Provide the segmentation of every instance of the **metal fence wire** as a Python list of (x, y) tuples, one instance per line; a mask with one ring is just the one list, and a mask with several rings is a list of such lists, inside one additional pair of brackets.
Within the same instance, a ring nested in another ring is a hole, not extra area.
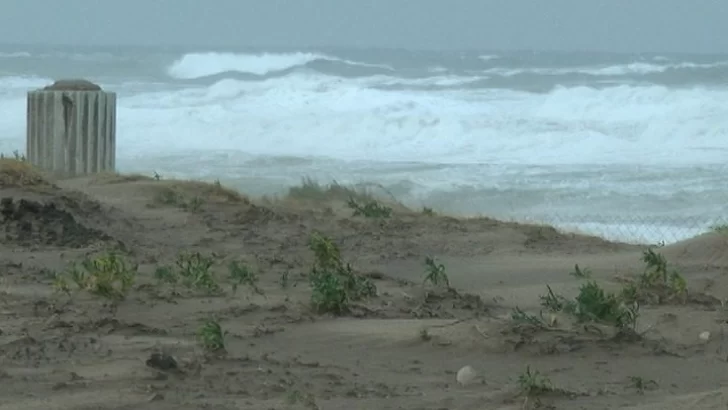
[(522, 222), (541, 223), (550, 225), (562, 231), (597, 236), (609, 240), (637, 244), (667, 244), (679, 242), (711, 231), (728, 232), (728, 217), (707, 217), (685, 216), (679, 217), (657, 216), (626, 216), (572, 215), (565, 216), (553, 215), (540, 215), (536, 217), (516, 218), (514, 219)]

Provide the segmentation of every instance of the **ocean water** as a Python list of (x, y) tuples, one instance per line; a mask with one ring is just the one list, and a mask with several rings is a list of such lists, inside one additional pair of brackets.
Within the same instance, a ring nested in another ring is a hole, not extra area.
[(0, 47), (0, 152), (25, 149), (25, 93), (59, 78), (86, 78), (118, 93), (117, 165), (120, 171), (221, 181), (251, 194), (280, 194), (306, 176), (325, 182), (357, 184), (390, 193), (410, 206), (427, 206), (456, 215), (487, 215), (510, 220), (540, 221), (613, 239), (644, 243), (671, 242), (690, 237), (728, 219), (728, 56), (643, 54), (422, 52), (396, 50), (282, 50), (89, 49)]

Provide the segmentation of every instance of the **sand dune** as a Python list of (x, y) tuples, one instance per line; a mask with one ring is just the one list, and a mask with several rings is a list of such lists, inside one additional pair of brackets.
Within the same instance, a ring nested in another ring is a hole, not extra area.
[[(412, 211), (393, 203), (389, 217), (353, 216), (347, 202), (349, 190), (308, 187), (282, 199), (252, 199), (215, 184), (155, 180), (141, 176), (106, 175), (53, 182), (30, 168), (6, 161), (0, 165), (0, 265), (2, 272), (0, 303), (0, 409), (339, 409), (520, 409), (524, 408), (593, 409), (725, 409), (728, 403), (725, 390), (712, 390), (728, 383), (725, 313), (720, 302), (728, 293), (728, 237), (715, 233), (657, 249), (686, 280), (688, 294), (664, 295), (665, 289), (644, 290), (634, 330), (628, 332), (602, 320), (583, 320), (566, 310), (551, 312), (541, 303), (547, 287), (571, 301), (590, 278), (606, 291), (619, 292), (645, 270), (642, 247), (611, 243), (597, 238), (561, 233), (549, 227), (521, 225), (484, 218), (464, 220)], [(311, 307), (314, 253), (309, 246), (314, 231), (332, 240), (353, 268), (353, 278), (376, 286), (376, 295), (349, 300), (340, 315), (324, 313)], [(99, 287), (106, 269), (138, 272), (123, 299)], [(110, 250), (121, 256), (127, 265), (99, 265), (86, 269), (89, 281), (68, 270), (83, 259), (109, 261)], [(453, 289), (424, 283), (426, 257), (441, 265)], [(456, 384), (456, 373), (464, 366), (473, 366), (479, 381), (465, 385)], [(224, 332), (224, 350), (213, 351), (209, 339), (216, 323)], [(228, 276), (231, 261), (250, 268)], [(587, 270), (589, 278), (570, 275), (576, 264)], [(165, 282), (168, 272), (178, 272), (178, 283)]]

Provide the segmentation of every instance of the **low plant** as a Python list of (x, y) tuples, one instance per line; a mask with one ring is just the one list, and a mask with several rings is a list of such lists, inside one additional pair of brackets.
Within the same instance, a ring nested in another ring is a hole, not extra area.
[(548, 325), (546, 321), (542, 317), (529, 314), (520, 309), (520, 307), (515, 307), (511, 313), (511, 318), (514, 322), (518, 323), (527, 324), (532, 326), (541, 327), (547, 327)]
[(346, 312), (349, 308), (349, 296), (344, 284), (343, 285), (341, 276), (334, 272), (328, 271), (322, 271), (314, 268), (309, 276), (310, 282), (312, 289), (311, 301), (313, 306), (320, 312), (329, 312), (339, 314)]
[(580, 287), (579, 295), (575, 299), (574, 304), (567, 304), (565, 310), (572, 312), (579, 321), (589, 321), (606, 323), (611, 324), (624, 331), (629, 330), (634, 331), (639, 315), (639, 303), (635, 302), (630, 303), (622, 300), (618, 294), (606, 291), (593, 281), (590, 281)]
[(728, 235), (728, 224), (723, 223), (725, 224), (719, 224), (711, 226), (710, 230), (716, 233), (724, 235)]
[[(199, 196), (195, 196), (189, 197), (177, 189), (170, 187), (165, 187), (157, 194), (156, 199), (158, 203), (171, 206), (175, 206), (181, 209), (191, 212), (198, 212), (204, 204), (204, 200)], [(155, 173), (155, 179), (157, 180), (158, 175)]]
[(525, 371), (518, 376), (517, 380), (521, 394), (530, 397), (536, 396), (552, 392), (555, 390), (549, 378), (543, 375), (537, 370), (532, 370), (528, 365)]
[(617, 319), (621, 313), (619, 298), (613, 293), (606, 291), (594, 281), (590, 281), (580, 287), (579, 292), (574, 301), (575, 303), (566, 304), (566, 310), (573, 314), (581, 321), (596, 321), (601, 322), (616, 323)]
[(642, 260), (645, 264), (645, 270), (639, 278), (635, 295), (638, 300), (646, 300), (650, 302), (661, 303), (677, 300), (685, 302), (687, 295), (687, 284), (683, 276), (676, 270), (669, 268), (667, 260), (662, 254), (654, 252), (653, 248), (649, 248), (643, 254)]
[(218, 321), (212, 319), (208, 319), (197, 332), (201, 346), (208, 352), (219, 352), (225, 350), (225, 333)]
[[(643, 254), (641, 259), (645, 266), (643, 273), (635, 280), (631, 280), (623, 286), (621, 290), (615, 293), (606, 291), (593, 280), (589, 280), (580, 286), (578, 295), (572, 300), (554, 293), (551, 287), (547, 285), (548, 294), (540, 296), (542, 306), (553, 312), (563, 311), (571, 314), (581, 321), (590, 321), (614, 324), (622, 331), (630, 331), (634, 332), (639, 315), (641, 303), (665, 303), (671, 301), (678, 301), (684, 303), (687, 299), (688, 288), (684, 278), (676, 269), (671, 269), (665, 257), (650, 247)], [(590, 275), (588, 270), (575, 265), (574, 271), (570, 275), (588, 279)]]
[(240, 285), (245, 285), (258, 294), (263, 294), (262, 290), (257, 286), (259, 278), (255, 271), (254, 271), (241, 261), (233, 261), (228, 266), (229, 275), (232, 282), (232, 290), (234, 295)]
[(177, 190), (170, 188), (165, 188), (160, 191), (156, 196), (156, 201), (161, 204), (181, 207), (181, 205), (185, 203), (185, 198), (183, 194)]
[(640, 290), (637, 284), (633, 282), (629, 282), (624, 285), (620, 292), (621, 299), (628, 303), (634, 303), (639, 301), (640, 297)]
[(313, 251), (315, 260), (314, 266), (320, 269), (338, 269), (342, 264), (340, 251), (337, 245), (329, 238), (315, 231), (310, 237), (309, 248)]
[(568, 300), (562, 296), (554, 293), (550, 285), (547, 285), (547, 289), (548, 293), (540, 296), (541, 306), (552, 312), (559, 312), (563, 310), (568, 305), (574, 302)]
[(584, 269), (580, 268), (578, 264), (575, 264), (574, 271), (570, 273), (571, 276), (582, 279), (589, 279), (591, 276), (591, 272), (588, 268), (584, 268)]
[(190, 212), (196, 212), (200, 211), (200, 210), (204, 204), (204, 200), (199, 196), (194, 196), (188, 200), (181, 205), (182, 209), (186, 210)]
[(611, 324), (624, 331), (629, 330), (634, 330), (639, 316), (639, 303), (635, 301), (625, 301), (621, 295), (606, 291), (594, 281), (590, 281), (580, 286), (578, 295), (572, 300), (556, 295), (548, 285), (548, 294), (541, 296), (541, 305), (554, 312), (562, 312), (569, 313), (581, 322), (597, 322)]
[(67, 279), (65, 275), (56, 273), (54, 277), (53, 286), (54, 291), (58, 293), (64, 293), (70, 297), (71, 289)]
[(122, 257), (112, 252), (93, 258), (87, 258), (80, 264), (75, 265), (67, 270), (65, 274), (57, 277), (54, 284), (57, 290), (71, 294), (68, 284), (69, 280), (76, 284), (77, 288), (92, 294), (115, 300), (123, 300), (135, 282), (137, 274), (137, 266), (128, 264)]
[(155, 269), (154, 276), (155, 280), (161, 285), (170, 285), (173, 289), (173, 293), (176, 293), (176, 286), (179, 282), (179, 276), (177, 272), (171, 267), (167, 266), (160, 266)]
[(419, 330), (419, 336), (420, 340), (425, 341), (430, 341), (432, 338), (431, 334), (429, 333), (428, 329), (424, 328)]
[(631, 386), (637, 390), (639, 394), (644, 394), (645, 391), (659, 387), (658, 383), (655, 381), (650, 379), (646, 379), (640, 376), (630, 376), (629, 379)]
[(634, 301), (632, 302), (624, 302), (622, 305), (620, 315), (617, 319), (615, 325), (619, 328), (622, 333), (635, 334), (637, 323), (640, 313), (640, 305), (638, 301)]
[(369, 200), (361, 204), (352, 197), (350, 197), (347, 202), (347, 206), (354, 211), (352, 216), (363, 216), (367, 218), (389, 218), (392, 213), (392, 208), (381, 204), (375, 200)]
[(316, 400), (314, 395), (310, 393), (304, 393), (299, 390), (295, 390), (288, 393), (286, 400), (289, 405), (293, 405), (299, 403), (306, 409), (311, 410), (320, 410), (320, 407), (317, 405)]
[(372, 199), (371, 195), (365, 191), (359, 190), (353, 187), (343, 185), (335, 181), (330, 184), (322, 184), (308, 177), (304, 177), (300, 185), (290, 187), (287, 194), (288, 198), (299, 200), (323, 202), (338, 201), (346, 201), (353, 197), (359, 201), (367, 201)]
[(330, 239), (318, 233), (314, 233), (311, 237), (309, 245), (315, 256), (315, 261), (308, 278), (312, 289), (311, 301), (314, 308), (321, 312), (328, 312), (336, 314), (346, 313), (350, 308), (351, 302), (360, 300), (370, 297), (376, 296), (377, 292), (376, 286), (367, 278), (355, 274), (349, 264), (342, 262), (338, 246)]
[(449, 289), (450, 287), (449, 278), (446, 273), (445, 266), (436, 262), (434, 258), (428, 256), (425, 260), (425, 265), (426, 269), (424, 283), (430, 283), (434, 286), (443, 286)]
[(631, 280), (625, 284), (619, 295), (623, 301), (630, 304), (648, 303), (659, 304), (678, 301), (677, 302), (684, 303), (687, 301), (688, 291), (686, 280), (677, 270), (670, 269), (666, 259), (662, 254), (655, 252), (651, 246), (643, 253), (642, 260), (645, 264), (645, 268), (642, 274), (640, 274), (636, 280)]
[(221, 289), (214, 276), (214, 273), (211, 268), (214, 264), (213, 258), (205, 256), (198, 252), (181, 252), (176, 261), (177, 273), (182, 284), (187, 288), (201, 290), (211, 293), (218, 293)]
[(14, 150), (12, 154), (12, 156), (6, 156), (5, 154), (1, 153), (0, 154), (0, 159), (13, 159), (17, 161), (24, 162), (28, 161), (27, 160), (26, 156), (18, 151), (19, 150)]
[(285, 271), (280, 273), (279, 282), (281, 288), (283, 289), (287, 289), (290, 285), (290, 273), (289, 271)]
[[(217, 294), (222, 292), (222, 288), (217, 279), (213, 270), (214, 262), (213, 257), (204, 255), (198, 252), (179, 252), (174, 266), (159, 266), (154, 273), (154, 277), (158, 284), (171, 286), (173, 293), (176, 293), (176, 287), (180, 285), (187, 289), (200, 291), (210, 294)], [(228, 266), (228, 274), (232, 284), (232, 293), (236, 294), (238, 289), (242, 284), (248, 287), (254, 292), (262, 295), (263, 291), (258, 287), (259, 275), (242, 261), (232, 261)]]

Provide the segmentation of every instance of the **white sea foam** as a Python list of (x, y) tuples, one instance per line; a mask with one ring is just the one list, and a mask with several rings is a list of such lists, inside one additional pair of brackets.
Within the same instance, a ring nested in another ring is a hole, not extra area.
[[(153, 92), (140, 92), (137, 84), (132, 95), (120, 88), (119, 113), (119, 152), (137, 155), (165, 150), (185, 151), (240, 150), (255, 155), (322, 156), (345, 160), (410, 161), (431, 163), (576, 164), (699, 164), (724, 162), (728, 147), (728, 90), (703, 88), (674, 89), (658, 86), (614, 86), (600, 89), (587, 87), (558, 88), (544, 94), (507, 90), (453, 90), (434, 92), (397, 89), (377, 89), (371, 87), (401, 83), (444, 84), (478, 80), (474, 78), (440, 76), (429, 79), (406, 80), (383, 76), (349, 80), (324, 75), (299, 73), (260, 81), (221, 80), (212, 85)], [(6, 137), (22, 138), (25, 90), (48, 84), (49, 78), (2, 77), (0, 81), (0, 106), (4, 114), (0, 120), (0, 132)]]
[(186, 54), (172, 64), (168, 69), (169, 76), (180, 79), (191, 79), (204, 77), (227, 72), (236, 72), (259, 75), (264, 75), (306, 65), (315, 61), (323, 61), (340, 62), (352, 65), (381, 68), (391, 70), (389, 66), (350, 61), (319, 53), (300, 52), (284, 53), (263, 53), (257, 54), (235, 53), (223, 53), (209, 52), (207, 53), (192, 53)]
[(31, 53), (27, 52), (0, 52), (0, 59), (21, 58), (27, 58), (31, 56)]
[(556, 68), (541, 68), (537, 67), (521, 68), (494, 67), (482, 71), (482, 73), (489, 75), (498, 75), (508, 77), (525, 74), (544, 75), (557, 75), (584, 74), (596, 76), (610, 76), (641, 75), (659, 73), (665, 72), (669, 70), (688, 69), (706, 69), (722, 67), (728, 67), (728, 61), (715, 63), (703, 64), (687, 62), (677, 63), (667, 63), (661, 64), (655, 63), (635, 62), (627, 64), (620, 64), (604, 66), (580, 66)]
[(372, 79), (352, 81), (312, 74), (300, 74), (262, 81), (222, 80), (210, 86), (173, 91), (137, 94), (120, 100), (120, 131), (128, 142), (119, 146), (124, 151), (137, 154), (164, 149), (188, 150), (229, 149), (264, 155), (323, 156), (348, 160), (407, 161), (462, 163), (583, 164), (698, 164), (723, 161), (728, 150), (728, 91), (702, 88), (673, 89), (657, 86), (617, 86), (598, 89), (586, 87), (558, 88), (546, 94), (499, 90), (430, 92), (372, 89)]

